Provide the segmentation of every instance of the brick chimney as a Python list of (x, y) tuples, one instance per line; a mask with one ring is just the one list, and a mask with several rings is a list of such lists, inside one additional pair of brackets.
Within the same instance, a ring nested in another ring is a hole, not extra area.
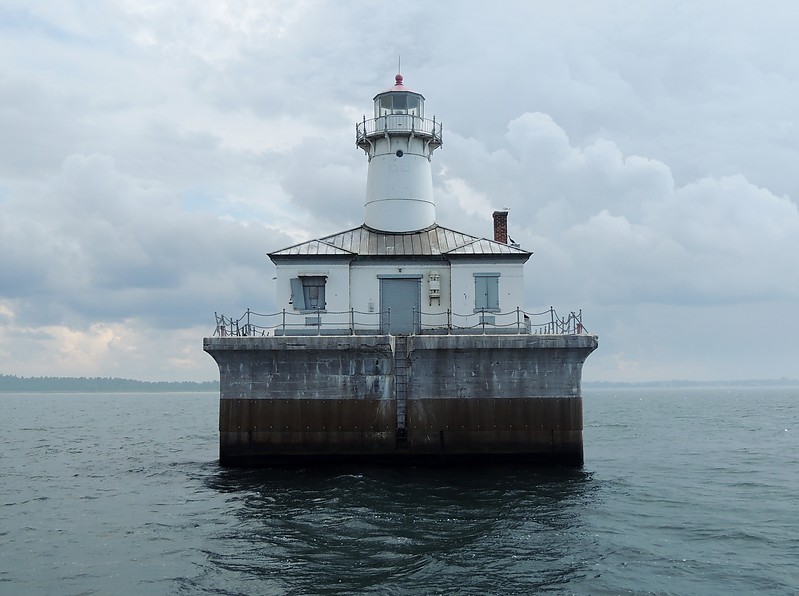
[(508, 237), (507, 224), (508, 210), (503, 211), (496, 211), (493, 213), (494, 225), (494, 241), (499, 242), (506, 244), (508, 243)]

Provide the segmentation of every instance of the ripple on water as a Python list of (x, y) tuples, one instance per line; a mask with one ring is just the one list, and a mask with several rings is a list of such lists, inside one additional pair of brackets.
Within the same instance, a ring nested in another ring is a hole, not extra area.
[(0, 592), (18, 593), (137, 593), (162, 594), (449, 593), (482, 594), (667, 592), (672, 593), (791, 593), (799, 591), (795, 563), (799, 558), (799, 522), (795, 513), (795, 496), (799, 491), (796, 451), (786, 428), (799, 428), (799, 394), (763, 390), (753, 401), (746, 393), (704, 391), (688, 396), (669, 390), (640, 395), (629, 389), (585, 397), (586, 466), (581, 470), (506, 467), (442, 470), (400, 470), (350, 466), (285, 470), (228, 470), (217, 467), (217, 396), (210, 394), (116, 396), (3, 396), (0, 436), (5, 452), (0, 461), (3, 547), (0, 551)]

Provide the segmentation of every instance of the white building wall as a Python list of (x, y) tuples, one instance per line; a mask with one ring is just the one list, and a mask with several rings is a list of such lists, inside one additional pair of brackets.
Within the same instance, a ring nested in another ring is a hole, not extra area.
[[(422, 323), (425, 328), (433, 326), (447, 326), (447, 312), (451, 301), (449, 264), (445, 261), (435, 261), (428, 263), (405, 261), (387, 263), (354, 263), (350, 272), (350, 282), (351, 306), (364, 321), (373, 321), (376, 326), (379, 322), (380, 296), (380, 275), (415, 276), (421, 275), (421, 305), (423, 318)], [(440, 300), (430, 300), (430, 274), (433, 270), (440, 274)]]
[(454, 315), (453, 323), (458, 326), (470, 327), (480, 324), (480, 313), (475, 311), (475, 273), (499, 273), (498, 287), (499, 307), (499, 313), (488, 313), (498, 325), (514, 325), (517, 320), (516, 308), (523, 309), (524, 305), (523, 278), (524, 263), (500, 263), (484, 260), (478, 261), (453, 261), (451, 266), (452, 308)]
[[(313, 313), (304, 312), (296, 308), (291, 302), (291, 279), (302, 276), (312, 276), (321, 275), (327, 278), (325, 288), (325, 310), (320, 314), (322, 323), (325, 327), (332, 328), (339, 327), (349, 328), (349, 261), (329, 262), (308, 260), (302, 263), (276, 264), (276, 299), (278, 309), (286, 311), (286, 323), (290, 328), (299, 330), (307, 326), (306, 322), (315, 317)], [(272, 324), (283, 324), (282, 320)]]
[[(475, 273), (499, 273), (498, 291), (499, 312), (486, 313), (489, 322), (493, 320), (498, 325), (512, 327), (518, 322), (516, 308), (524, 308), (523, 279), (524, 263), (498, 263), (485, 260), (475, 261), (431, 261), (353, 262), (343, 261), (335, 263), (309, 260), (301, 264), (296, 263), (276, 265), (276, 294), (278, 309), (285, 309), (287, 327), (298, 332), (314, 332), (318, 314), (299, 311), (291, 302), (291, 279), (307, 275), (323, 275), (327, 279), (325, 290), (326, 309), (319, 315), (322, 327), (327, 330), (349, 330), (353, 321), (359, 332), (378, 327), (380, 322), (380, 275), (421, 277), (422, 329), (446, 328), (451, 323), (454, 327), (475, 328), (480, 326), (480, 312), (475, 312)], [(436, 300), (430, 298), (430, 274), (435, 271), (440, 275), (440, 298)], [(277, 326), (282, 324), (282, 316), (264, 326)]]

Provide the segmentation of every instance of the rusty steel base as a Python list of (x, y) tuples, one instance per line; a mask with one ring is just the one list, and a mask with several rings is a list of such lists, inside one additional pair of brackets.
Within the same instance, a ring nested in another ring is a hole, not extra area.
[(583, 456), (581, 452), (487, 453), (443, 453), (435, 455), (414, 453), (376, 454), (312, 453), (272, 453), (268, 454), (252, 453), (243, 454), (226, 452), (224, 456), (220, 453), (220, 466), (234, 468), (285, 468), (340, 464), (361, 464), (381, 466), (408, 467), (462, 467), (478, 465), (523, 464), (542, 466), (560, 466), (577, 468), (583, 465)]
[(220, 462), (224, 465), (277, 465), (329, 461), (361, 461), (392, 464), (436, 464), (469, 461), (557, 463), (579, 465), (583, 462), (582, 426), (582, 399), (577, 397), (549, 398), (462, 398), (409, 400), (407, 404), (408, 419), (405, 433), (397, 433), (395, 408), (392, 400), (250, 399), (224, 400), (220, 401)]

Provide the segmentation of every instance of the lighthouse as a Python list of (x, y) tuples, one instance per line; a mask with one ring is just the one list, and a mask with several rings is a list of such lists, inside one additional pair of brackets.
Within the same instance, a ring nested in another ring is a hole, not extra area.
[(432, 119), (425, 118), (423, 95), (405, 87), (402, 74), (396, 74), (394, 86), (374, 97), (374, 117), (356, 125), (356, 143), (366, 154), (369, 160), (364, 211), (364, 224), (372, 229), (387, 232), (410, 232), (433, 226), (436, 221), (431, 168), (432, 153), (442, 145), (441, 124)]
[(204, 339), (204, 348), (217, 362), (220, 372), (220, 462), (226, 465), (268, 465), (351, 460), (414, 464), (486, 461), (558, 462), (578, 465), (583, 462), (581, 377), (584, 360), (598, 345), (597, 337), (586, 332), (581, 313), (531, 312), (524, 307), (524, 266), (533, 254), (508, 240), (508, 210), (493, 211), (493, 235), (483, 237), (446, 227), (437, 222), (432, 180), (432, 155), (442, 144), (442, 123), (425, 115), (425, 96), (406, 87), (399, 73), (391, 87), (374, 95), (372, 117), (356, 123), (356, 144), (368, 158), (363, 225), (268, 252), (276, 271), (276, 310), (270, 313), (258, 307), (234, 318), (217, 314), (215, 335)]

